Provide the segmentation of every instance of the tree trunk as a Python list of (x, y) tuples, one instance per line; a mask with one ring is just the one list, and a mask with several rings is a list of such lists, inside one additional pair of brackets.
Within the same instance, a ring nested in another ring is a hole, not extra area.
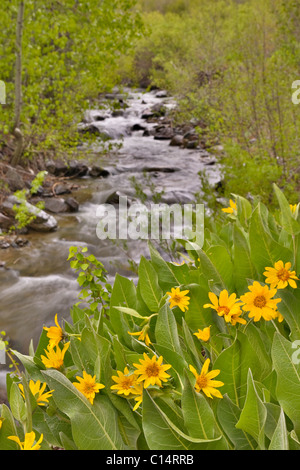
[(16, 147), (14, 155), (11, 162), (12, 165), (15, 166), (19, 163), (23, 152), (23, 135), (20, 129), (20, 120), (22, 104), (22, 42), (23, 30), (24, 18), (25, 0), (21, 0), (19, 4), (18, 13), (16, 33), (16, 57), (15, 80), (15, 117), (13, 131), (14, 135), (16, 139)]

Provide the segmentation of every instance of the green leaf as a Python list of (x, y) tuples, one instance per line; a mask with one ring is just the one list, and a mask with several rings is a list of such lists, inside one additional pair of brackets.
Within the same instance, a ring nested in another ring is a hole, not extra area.
[(256, 279), (257, 275), (256, 270), (252, 262), (250, 252), (249, 243), (245, 235), (242, 230), (238, 228), (235, 223), (233, 226), (233, 266), (234, 264), (233, 273), (237, 292), (242, 294), (248, 288), (247, 279)]
[(158, 345), (164, 346), (176, 352), (180, 355), (182, 355), (182, 351), (178, 334), (177, 324), (173, 313), (168, 304), (166, 304), (159, 310), (155, 329), (155, 333), (156, 341)]
[(2, 420), (2, 424), (0, 432), (0, 450), (19, 450), (19, 447), (17, 443), (7, 438), (10, 436), (18, 436), (15, 421), (11, 411), (4, 403), (0, 407), (0, 416)]
[(232, 345), (222, 351), (214, 362), (214, 369), (220, 369), (220, 374), (219, 379), (225, 384), (222, 388), (222, 394), (227, 393), (230, 399), (239, 407), (243, 406), (245, 399), (247, 387), (248, 373), (249, 367), (256, 376), (260, 377), (261, 369), (260, 360), (245, 334), (238, 330), (236, 337)]
[(272, 348), (272, 355), (274, 367), (277, 374), (277, 385), (276, 389), (277, 399), (286, 414), (291, 420), (293, 422), (296, 433), (299, 434), (300, 430), (300, 364), (292, 343), (278, 333), (275, 333)]
[(63, 374), (55, 370), (50, 370), (42, 372), (49, 387), (54, 390), (53, 395), (54, 402), (61, 411), (68, 416), (71, 421), (73, 439), (79, 450), (123, 450), (124, 447), (122, 439), (118, 429), (117, 418), (116, 412), (108, 400), (106, 396), (97, 396), (93, 405), (83, 396)]
[(269, 450), (289, 450), (289, 443), (285, 417), (283, 410), (281, 408), (281, 410), (278, 422), (270, 443), (269, 448)]
[(109, 315), (111, 324), (116, 334), (125, 341), (125, 344), (130, 347), (131, 343), (131, 338), (128, 334), (128, 331), (132, 331), (133, 327), (133, 322), (131, 318), (123, 314), (115, 308), (120, 306), (136, 310), (137, 297), (136, 296), (136, 289), (134, 283), (130, 280), (122, 276), (120, 276), (117, 272), (111, 295)]
[(148, 244), (151, 257), (152, 264), (158, 274), (158, 281), (161, 287), (165, 292), (171, 289), (171, 287), (177, 286), (182, 284), (181, 280), (176, 276), (176, 272), (173, 272), (170, 266), (170, 264), (165, 261), (161, 256), (157, 250), (153, 247), (152, 242)]
[(113, 307), (116, 309), (121, 312), (126, 314), (137, 318), (145, 320), (144, 319), (146, 318), (141, 315), (135, 310), (130, 308), (124, 307)]
[(282, 226), (286, 232), (293, 236), (294, 236), (300, 233), (300, 225), (298, 221), (293, 217), (289, 204), (285, 196), (278, 186), (274, 183), (273, 186), (280, 206), (281, 212), (281, 222)]
[(263, 273), (266, 267), (272, 267), (279, 260), (281, 260), (293, 262), (293, 253), (287, 248), (277, 242), (272, 236), (266, 221), (262, 216), (262, 207), (259, 203), (252, 215), (250, 224), (249, 235), (251, 258), (253, 263), (258, 271), (258, 272)]
[(217, 413), (218, 419), (223, 429), (234, 446), (234, 450), (254, 450), (257, 446), (255, 441), (248, 433), (243, 430), (236, 427), (236, 424), (240, 418), (241, 410), (239, 407), (234, 404), (227, 394), (225, 394), (218, 404)]
[(221, 438), (211, 439), (201, 439), (193, 438), (182, 431), (176, 426), (155, 402), (148, 392), (145, 389), (143, 397), (143, 428), (146, 440), (150, 450), (170, 450), (174, 451), (181, 450), (198, 450), (203, 449), (203, 445), (215, 440), (219, 440)]
[(290, 336), (290, 340), (300, 340), (300, 300), (299, 289), (294, 292), (289, 292), (287, 289), (278, 291), (278, 296), (281, 298), (281, 302), (279, 302), (278, 307), (279, 312), (282, 314), (285, 320), (288, 324), (291, 331)]
[(154, 268), (151, 263), (142, 256), (140, 262), (138, 274), (139, 274), (139, 284), (141, 296), (151, 312), (157, 312), (159, 307), (160, 301), (163, 295), (162, 289), (160, 287), (158, 283), (158, 276)]
[(205, 397), (201, 393), (197, 393), (191, 383), (186, 373), (185, 375), (184, 386), (181, 403), (185, 426), (191, 436), (196, 438), (209, 439), (216, 437), (215, 426), (215, 419), (214, 414)]
[(259, 396), (256, 389), (253, 378), (250, 368), (248, 372), (247, 389), (247, 393), (245, 403), (240, 415), (240, 417), (236, 425), (237, 428), (242, 430), (250, 434), (257, 442), (261, 450), (265, 450), (265, 446), (264, 439), (265, 441), (264, 428), (265, 424), (267, 415), (267, 410)]

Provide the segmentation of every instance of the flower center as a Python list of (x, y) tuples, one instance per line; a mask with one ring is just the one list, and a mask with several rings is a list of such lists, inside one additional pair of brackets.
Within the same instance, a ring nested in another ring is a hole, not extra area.
[(84, 390), (86, 394), (89, 394), (94, 392), (94, 384), (90, 383), (85, 383)]
[(284, 268), (283, 268), (277, 272), (277, 277), (279, 280), (286, 281), (288, 280), (290, 276), (288, 270), (287, 270)]
[(159, 375), (159, 368), (156, 363), (154, 363), (147, 366), (145, 371), (149, 378), (150, 377), (155, 377)]
[(121, 385), (123, 389), (127, 390), (131, 388), (133, 384), (133, 378), (131, 377), (127, 377), (122, 381)]
[(267, 303), (265, 297), (263, 296), (257, 296), (256, 298), (255, 296), (254, 302), (253, 302), (255, 306), (259, 308), (263, 308), (266, 304)]
[(177, 303), (180, 303), (181, 299), (182, 298), (178, 295), (176, 295), (173, 297), (173, 301)]
[(201, 390), (207, 386), (208, 380), (206, 376), (204, 375), (200, 375), (199, 377), (198, 375), (197, 381), (196, 379), (197, 384)]
[(230, 309), (226, 306), (219, 306), (218, 309), (218, 313), (220, 313), (226, 315), (230, 312)]

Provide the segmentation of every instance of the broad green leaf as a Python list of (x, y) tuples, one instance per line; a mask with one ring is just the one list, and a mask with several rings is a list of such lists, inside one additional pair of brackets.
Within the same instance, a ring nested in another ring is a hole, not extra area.
[(233, 227), (233, 263), (234, 265), (233, 274), (237, 291), (238, 294), (242, 294), (248, 288), (247, 279), (256, 279), (257, 277), (256, 270), (252, 262), (250, 254), (249, 243), (244, 233), (235, 224)]
[(222, 400), (219, 400), (217, 411), (218, 419), (222, 427), (228, 437), (234, 446), (234, 450), (252, 450), (256, 449), (257, 445), (254, 439), (248, 433), (243, 430), (236, 427), (236, 425), (239, 420), (241, 412), (240, 408), (234, 404), (227, 394), (225, 394)]
[(262, 209), (259, 203), (252, 215), (250, 224), (249, 235), (251, 259), (259, 273), (263, 274), (266, 267), (272, 267), (279, 260), (283, 260), (286, 262), (293, 262), (293, 253), (287, 248), (281, 245), (273, 238), (267, 225), (262, 216)]
[(145, 389), (143, 397), (143, 428), (146, 440), (148, 445), (151, 450), (170, 450), (174, 451), (181, 450), (198, 450), (203, 449), (203, 445), (214, 440), (219, 440), (219, 438), (213, 439), (201, 439), (193, 438), (179, 429), (159, 407), (149, 393)]
[[(226, 289), (226, 282), (225, 282), (213, 261), (210, 258), (203, 250), (199, 250), (198, 252), (200, 267), (200, 269), (203, 274), (208, 286), (210, 281), (217, 287), (221, 290)], [(223, 251), (224, 261), (223, 259), (220, 266), (224, 269), (226, 268), (226, 264), (225, 257), (226, 259), (225, 251), (225, 247), (220, 247)], [(214, 260), (212, 253), (211, 255)]]
[(15, 421), (11, 411), (4, 403), (0, 407), (0, 417), (2, 421), (2, 425), (0, 431), (0, 450), (19, 450), (19, 447), (17, 443), (7, 438), (10, 436), (17, 436), (17, 430)]
[(300, 340), (300, 300), (299, 289), (294, 292), (290, 292), (285, 289), (281, 289), (283, 290), (278, 291), (278, 296), (281, 298), (281, 302), (279, 302), (278, 307), (279, 312), (282, 314), (290, 329), (291, 330), (290, 337), (291, 340)]
[(49, 387), (54, 390), (53, 397), (54, 401), (59, 409), (68, 416), (71, 421), (73, 439), (79, 450), (120, 450), (124, 449), (124, 445), (118, 429), (117, 416), (116, 412), (106, 397), (102, 395), (96, 397), (93, 405), (83, 396), (63, 374), (55, 370), (50, 370), (42, 372)]
[(281, 212), (281, 223), (284, 230), (291, 235), (294, 236), (300, 233), (300, 225), (298, 221), (293, 217), (289, 204), (284, 194), (274, 182), (273, 186), (280, 206)]
[(293, 423), (296, 433), (299, 434), (300, 430), (300, 366), (295, 349), (293, 349), (293, 344), (281, 335), (275, 332), (272, 349), (272, 355), (274, 367), (277, 374), (277, 388), (276, 386), (277, 399), (283, 410)]
[(247, 387), (248, 373), (249, 367), (257, 377), (261, 375), (261, 367), (259, 358), (250, 343), (246, 335), (240, 331), (237, 331), (236, 337), (232, 345), (222, 351), (214, 362), (213, 368), (221, 370), (218, 379), (225, 383), (222, 389), (222, 394), (227, 393), (230, 399), (240, 408), (243, 406), (245, 400)]
[(136, 305), (137, 301), (136, 296), (136, 289), (134, 283), (130, 280), (122, 276), (117, 273), (115, 279), (111, 295), (109, 315), (111, 324), (115, 332), (119, 338), (123, 338), (126, 345), (130, 347), (131, 343), (131, 338), (128, 334), (128, 331), (132, 331), (133, 325), (132, 319), (128, 316), (123, 314), (115, 308), (120, 306), (136, 310)]
[(215, 268), (216, 272), (218, 272), (222, 281), (226, 287), (227, 290), (231, 290), (234, 286), (233, 285), (233, 266), (231, 257), (226, 247), (222, 245), (212, 246), (207, 249), (206, 254)]
[(22, 396), (19, 388), (17, 384), (13, 382), (10, 390), (10, 394), (9, 401), (12, 413), (16, 420), (20, 422), (25, 422), (27, 413), (26, 414), (26, 409), (25, 402)]
[(254, 382), (252, 374), (250, 369), (248, 370), (247, 393), (245, 403), (240, 415), (240, 417), (236, 425), (237, 429), (241, 429), (245, 432), (249, 433), (257, 442), (261, 450), (265, 449), (265, 442), (264, 428), (267, 415), (267, 411), (257, 392)]
[(156, 271), (152, 265), (150, 261), (146, 260), (143, 256), (141, 258), (138, 272), (139, 276), (139, 285), (141, 296), (151, 312), (157, 312), (159, 307), (160, 301), (163, 295), (163, 292), (158, 283), (158, 276)]
[(168, 304), (166, 304), (159, 310), (155, 329), (155, 333), (156, 341), (158, 345), (164, 346), (176, 352), (180, 355), (182, 355), (182, 351), (178, 334), (177, 324), (173, 313)]
[(186, 373), (185, 375), (184, 386), (181, 404), (185, 426), (190, 436), (197, 438), (208, 439), (216, 437), (215, 426), (215, 419), (214, 414), (205, 397), (201, 393), (197, 393), (191, 383)]
[(281, 408), (279, 419), (268, 449), (271, 450), (289, 450), (289, 445), (288, 436), (285, 417), (283, 410)]
[(148, 243), (151, 259), (153, 266), (158, 274), (158, 281), (161, 287), (165, 292), (175, 286), (181, 285), (182, 281), (176, 277), (176, 273), (171, 270), (170, 264), (165, 261), (150, 242)]
[(70, 439), (72, 439), (71, 425), (68, 421), (66, 416), (62, 420), (55, 414), (51, 417), (42, 407), (38, 407), (35, 411), (33, 415), (33, 428), (37, 430), (41, 434), (43, 434), (44, 438), (49, 444), (54, 446), (61, 447), (63, 444), (60, 438), (60, 434), (62, 433)]

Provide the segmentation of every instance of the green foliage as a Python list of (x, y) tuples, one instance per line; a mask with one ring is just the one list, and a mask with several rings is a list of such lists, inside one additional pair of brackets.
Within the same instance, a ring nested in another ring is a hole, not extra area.
[[(58, 157), (65, 156), (75, 151), (80, 140), (77, 130), (77, 124), (81, 121), (84, 111), (99, 98), (99, 94), (117, 85), (116, 64), (121, 54), (125, 54), (132, 45), (132, 40), (142, 30), (140, 18), (133, 9), (135, 0), (125, 0), (77, 1), (76, 6), (72, 0), (61, 2), (33, 0), (26, 0), (22, 47), (22, 70), (23, 94), (21, 119), (25, 145), (24, 157), (33, 158), (40, 153), (44, 155), (51, 153)], [(0, 40), (1, 48), (0, 77), (6, 83), (7, 93), (7, 103), (1, 110), (0, 135), (3, 142), (7, 139), (7, 134), (12, 131), (14, 108), (15, 35), (18, 1), (3, 0), (0, 9)]]
[[(132, 76), (141, 81), (166, 89), (177, 98), (178, 108), (174, 114), (175, 122), (187, 122), (191, 119), (199, 122), (198, 133), (214, 154), (216, 145), (222, 145), (224, 150), (220, 156), (226, 196), (233, 192), (245, 196), (260, 194), (264, 203), (276, 202), (273, 197), (272, 182), (278, 182), (285, 190), (292, 202), (298, 202), (299, 188), (299, 113), (296, 105), (292, 103), (292, 83), (298, 79), (299, 50), (299, 5), (292, 0), (265, 1), (251, 0), (241, 2), (233, 0), (197, 0), (183, 2), (161, 1), (143, 2), (143, 19), (148, 33), (138, 41), (132, 61)], [(184, 4), (184, 8), (179, 11), (175, 8), (178, 3)]]
[[(32, 222), (36, 219), (37, 215), (30, 210), (28, 206), (28, 200), (31, 196), (35, 195), (42, 184), (47, 173), (48, 172), (42, 171), (37, 174), (32, 182), (31, 181), (30, 189), (19, 190), (14, 193), (14, 196), (18, 199), (19, 203), (14, 205), (13, 208), (15, 215), (15, 219), (18, 223), (17, 222), (17, 227), (11, 227), (10, 230), (21, 229), (27, 227)], [(44, 202), (40, 200), (35, 206), (38, 210), (42, 210), (44, 207)]]
[[(273, 291), (277, 304), (271, 319), (262, 317), (256, 321), (242, 309), (238, 315), (242, 321), (233, 322), (233, 315), (226, 319), (224, 312), (206, 305), (216, 295), (221, 300), (221, 290), (236, 295), (240, 300), (256, 280), (261, 286), (268, 286), (264, 271), (279, 261), (290, 262), (290, 271), (300, 272), (299, 238), (300, 234), (299, 207), (293, 212), (283, 193), (275, 186), (278, 207), (273, 214), (259, 200), (252, 204), (241, 196), (232, 195), (237, 206), (219, 222), (208, 223), (203, 249), (191, 239), (185, 265), (178, 265), (164, 260), (149, 242), (150, 259), (140, 258), (137, 284), (117, 273), (112, 289), (108, 284), (105, 270), (100, 262), (84, 248), (71, 247), (69, 258), (73, 269), (78, 272), (78, 282), (81, 288), (80, 300), (87, 303), (75, 305), (71, 311), (71, 322), (57, 323), (52, 332), (43, 330), (36, 350), (31, 349), (28, 356), (13, 351), (25, 368), (25, 376), (19, 373), (8, 375), (7, 386), (10, 408), (1, 405), (0, 449), (12, 449), (16, 443), (6, 438), (15, 434), (23, 442), (25, 433), (34, 432), (36, 440), (42, 435), (41, 449), (48, 449), (56, 446), (67, 449), (112, 450), (213, 450), (217, 449), (256, 450), (276, 450), (299, 449), (300, 425), (300, 368), (297, 349), (300, 339), (299, 280)], [(162, 382), (143, 386), (143, 379), (138, 370), (145, 358), (161, 358), (167, 374)], [(42, 359), (50, 338), (57, 338), (57, 344), (67, 350), (60, 366), (47, 366)], [(51, 395), (43, 407), (28, 384), (30, 379), (46, 383)], [(209, 372), (218, 379), (210, 384), (222, 394), (210, 397), (205, 391), (206, 384), (197, 378), (209, 360)], [(105, 385), (90, 401), (87, 389), (75, 386), (88, 373), (93, 383)], [(181, 309), (178, 298), (173, 307), (169, 302), (171, 290), (188, 291), (189, 302), (186, 308)], [(135, 379), (138, 375), (142, 381), (129, 389), (116, 387), (116, 379)], [(194, 334), (210, 326), (210, 337), (201, 339)], [(19, 383), (24, 386), (24, 396), (20, 394)]]

